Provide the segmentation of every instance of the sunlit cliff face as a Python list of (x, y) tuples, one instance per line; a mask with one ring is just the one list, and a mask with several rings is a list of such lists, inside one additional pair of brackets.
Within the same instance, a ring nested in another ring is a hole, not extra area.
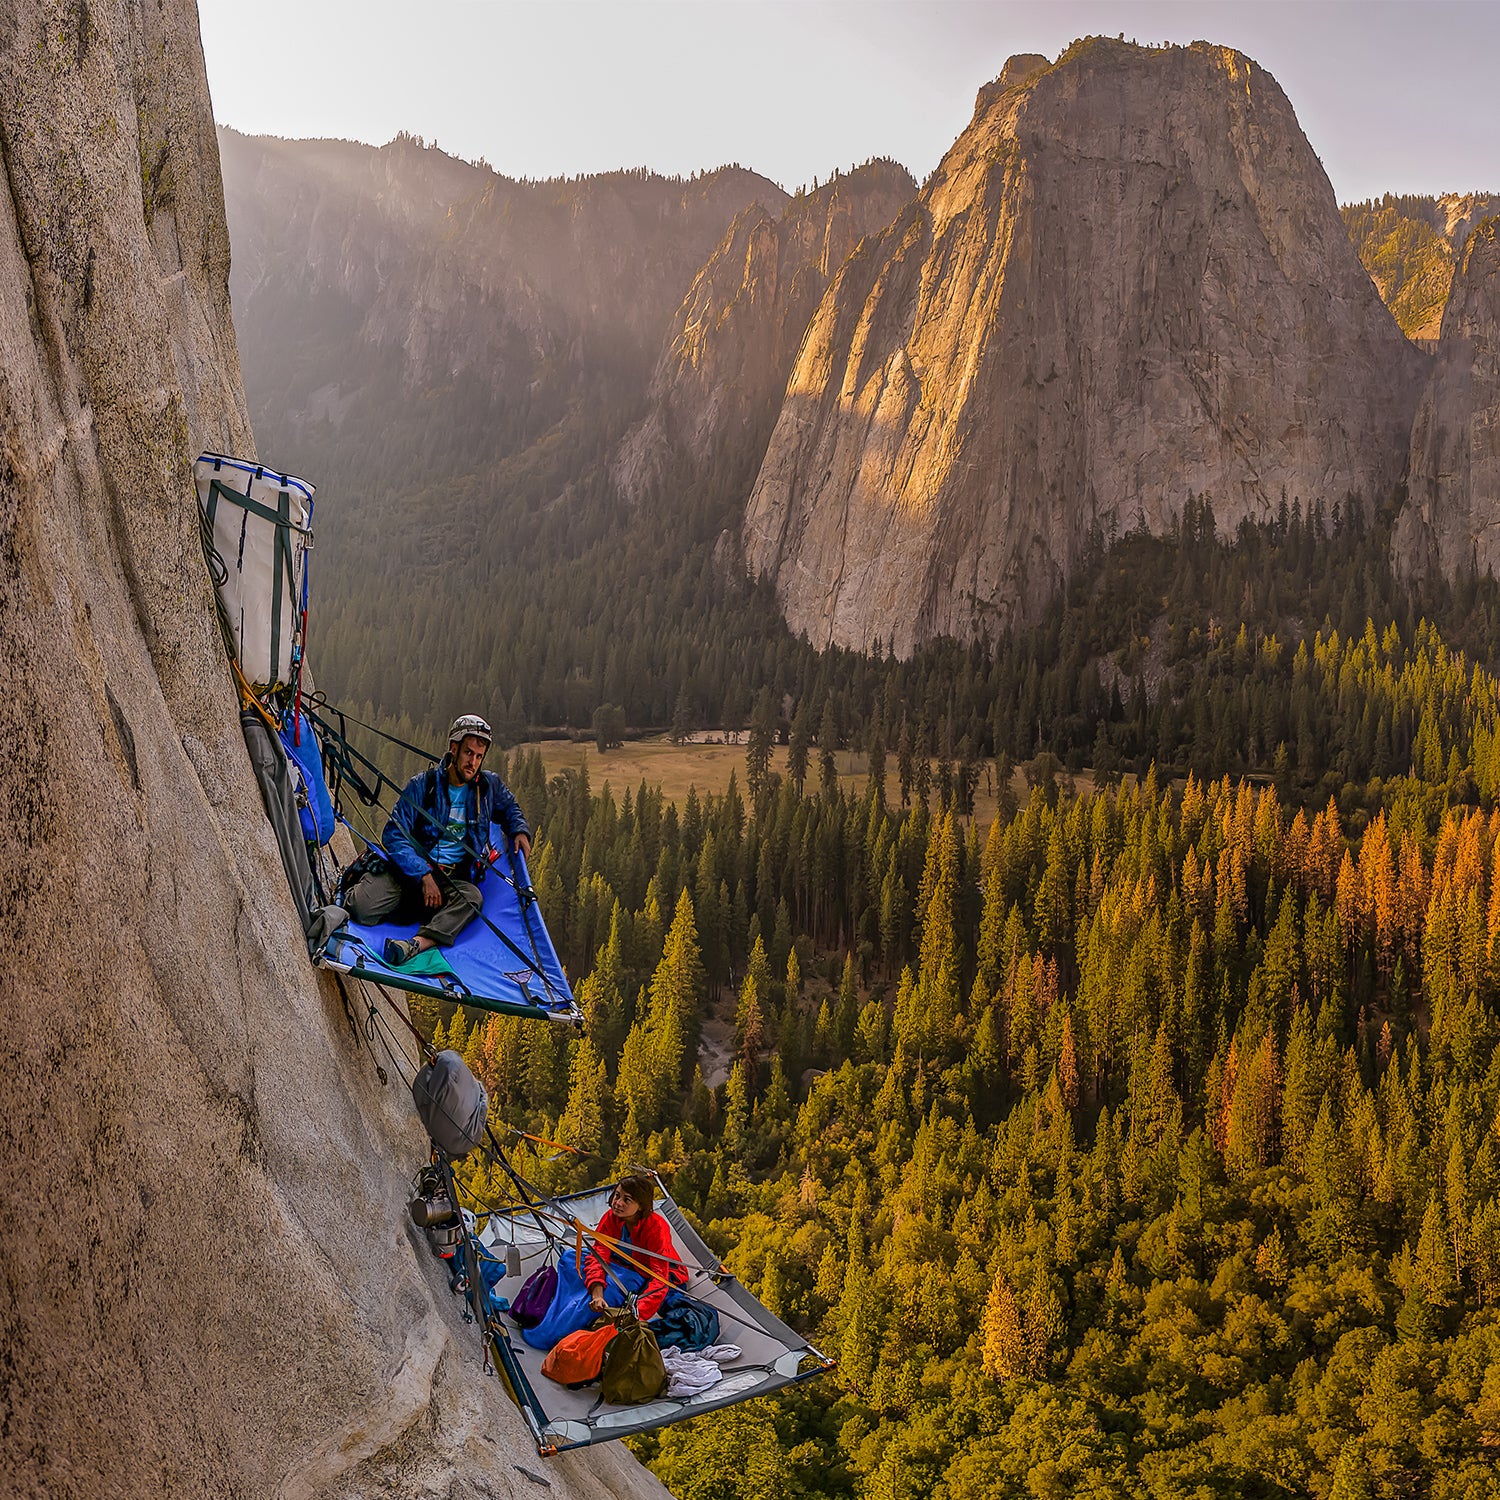
[(900, 653), (937, 633), (969, 637), (1037, 611), (1066, 575), (1093, 529), (1168, 528), (1188, 494), (1211, 496), (1221, 527), (1269, 514), (1286, 495), (1385, 493), (1400, 474), (1421, 357), (1403, 341), (1349, 246), (1330, 187), (1275, 80), (1241, 54), (1204, 46), (1150, 50), (1099, 40), (1077, 46), (1045, 72), (1031, 62), (1014, 70), (1021, 83), (982, 90), (974, 119), (912, 208), (846, 264), (812, 322), (747, 512), (743, 538), (752, 567), (774, 578), (790, 624), (816, 641), (866, 646), (891, 630)]
[(1500, 567), (1500, 218), (1491, 217), (1473, 231), (1460, 258), (1444, 314), (1434, 369), (1418, 408), (1411, 439), (1408, 503), (1398, 520), (1392, 555), (1409, 574), (1434, 568), (1451, 579), (1471, 570), (1481, 576)]

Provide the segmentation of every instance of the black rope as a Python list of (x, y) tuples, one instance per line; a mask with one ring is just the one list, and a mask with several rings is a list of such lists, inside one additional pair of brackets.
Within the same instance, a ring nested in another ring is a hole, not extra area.
[(235, 640), (233, 626), (220, 591), (228, 582), (229, 570), (214, 542), (212, 524), (201, 501), (198, 505), (200, 544), (212, 583), (217, 620), (226, 654), (232, 662), (239, 662), (239, 653)]
[(310, 705), (327, 709), (338, 716), (341, 723), (348, 722), (370, 731), (378, 737), (435, 764), (440, 760), (440, 756), (422, 748), (411, 744), (356, 717), (340, 707), (329, 702), (325, 694), (320, 691), (309, 697), (308, 701)]
[(341, 998), (342, 1006), (352, 1034), (357, 1043), (360, 1033), (359, 1026), (356, 1020), (348, 991), (342, 973), (334, 970), (334, 975)]

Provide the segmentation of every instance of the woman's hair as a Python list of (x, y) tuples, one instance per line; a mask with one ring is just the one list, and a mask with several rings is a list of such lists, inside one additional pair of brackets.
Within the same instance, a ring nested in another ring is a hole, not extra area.
[(654, 1183), (649, 1173), (643, 1168), (631, 1166), (617, 1182), (616, 1188), (625, 1191), (638, 1205), (644, 1215), (653, 1212), (655, 1192)]

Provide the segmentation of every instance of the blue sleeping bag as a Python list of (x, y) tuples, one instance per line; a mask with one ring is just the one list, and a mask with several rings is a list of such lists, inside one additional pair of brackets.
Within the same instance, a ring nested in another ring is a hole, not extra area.
[[(566, 1335), (587, 1327), (594, 1319), (588, 1290), (579, 1271), (576, 1252), (570, 1248), (562, 1253), (557, 1264), (558, 1280), (552, 1303), (545, 1317), (534, 1327), (520, 1330), (523, 1340), (532, 1347), (541, 1350), (549, 1350)], [(647, 1279), (644, 1274), (629, 1268), (612, 1266), (610, 1270), (623, 1287), (636, 1294), (644, 1289)], [(612, 1304), (619, 1302), (619, 1290), (611, 1280), (606, 1286), (606, 1300)]]

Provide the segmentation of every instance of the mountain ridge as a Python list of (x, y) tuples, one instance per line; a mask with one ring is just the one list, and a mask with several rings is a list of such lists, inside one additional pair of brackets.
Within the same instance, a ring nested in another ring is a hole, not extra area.
[(647, 416), (633, 428), (612, 460), (613, 481), (627, 497), (636, 502), (677, 454), (702, 467), (726, 444), (763, 453), (776, 406), (813, 310), (832, 277), (865, 234), (882, 228), (917, 190), (910, 173), (892, 161), (875, 161), (834, 176), (813, 192), (797, 196), (775, 213), (756, 202), (741, 211), (693, 281), (667, 332), (652, 378)]
[(1341, 214), (1362, 261), (1404, 332), (1414, 340), (1435, 341), (1441, 334), (1442, 320), (1456, 264), (1471, 230), (1484, 218), (1500, 210), (1500, 196), (1479, 191), (1433, 195), (1391, 195), (1342, 206)]

